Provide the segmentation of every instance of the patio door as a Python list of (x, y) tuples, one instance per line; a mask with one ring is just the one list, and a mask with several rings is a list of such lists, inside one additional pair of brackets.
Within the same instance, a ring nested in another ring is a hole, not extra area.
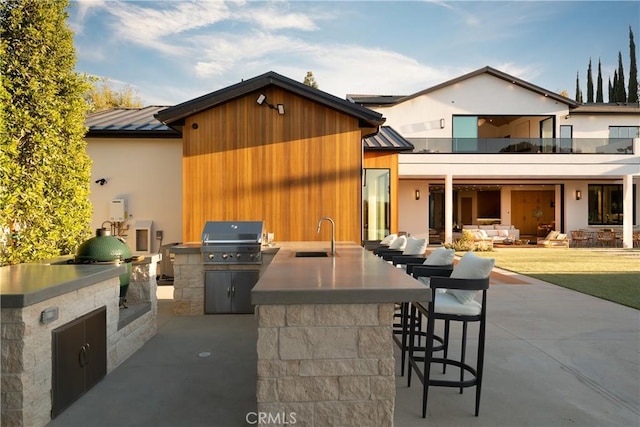
[(366, 168), (364, 172), (363, 188), (362, 193), (363, 231), (362, 235), (364, 240), (380, 240), (390, 233), (390, 226), (391, 222), (390, 215), (390, 169), (378, 169)]

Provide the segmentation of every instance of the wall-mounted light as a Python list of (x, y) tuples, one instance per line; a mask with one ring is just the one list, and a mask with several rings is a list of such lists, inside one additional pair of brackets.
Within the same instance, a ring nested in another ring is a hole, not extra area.
[(420, 200), (420, 191), (421, 190), (417, 189), (415, 191), (415, 200)]
[(445, 125), (445, 120), (446, 119), (442, 118), (440, 120), (440, 128), (443, 129), (444, 129)]
[(282, 104), (277, 104), (277, 106), (270, 103), (266, 101), (266, 95), (262, 94), (260, 94), (256, 102), (260, 105), (266, 104), (270, 109), (272, 109), (277, 110), (277, 111), (279, 115), (283, 115), (285, 114), (284, 105)]
[(576, 200), (581, 200), (582, 196), (581, 190), (576, 190), (575, 195)]
[(96, 179), (95, 183), (100, 185), (102, 186), (106, 184), (108, 182), (106, 178), (101, 178), (97, 180)]

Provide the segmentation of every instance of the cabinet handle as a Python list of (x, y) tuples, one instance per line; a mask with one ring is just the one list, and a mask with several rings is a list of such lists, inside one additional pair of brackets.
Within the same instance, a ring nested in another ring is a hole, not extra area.
[(235, 286), (232, 286), (232, 297), (235, 297)]
[(85, 347), (85, 366), (89, 364), (91, 359), (90, 358), (89, 352), (90, 348), (90, 344), (88, 343), (86, 343), (84, 347)]
[(86, 362), (86, 347), (87, 346), (83, 345), (80, 350), (79, 355), (79, 363), (81, 367), (85, 367), (87, 363)]
[(227, 298), (230, 298), (231, 292), (231, 291), (230, 287), (227, 287)]

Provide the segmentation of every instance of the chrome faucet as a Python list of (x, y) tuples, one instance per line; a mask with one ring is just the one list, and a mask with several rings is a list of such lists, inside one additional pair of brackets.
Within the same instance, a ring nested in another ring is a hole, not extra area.
[(320, 233), (322, 222), (326, 220), (330, 222), (332, 227), (331, 248), (331, 255), (335, 257), (335, 223), (333, 219), (329, 217), (325, 216), (323, 216), (319, 221), (317, 227), (317, 233)]

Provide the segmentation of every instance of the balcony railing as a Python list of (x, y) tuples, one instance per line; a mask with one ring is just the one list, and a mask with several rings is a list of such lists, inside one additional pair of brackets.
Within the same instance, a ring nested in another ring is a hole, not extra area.
[(412, 153), (418, 154), (431, 153), (495, 154), (503, 153), (508, 154), (524, 154), (535, 153), (558, 154), (633, 154), (633, 138), (408, 138), (415, 148)]

